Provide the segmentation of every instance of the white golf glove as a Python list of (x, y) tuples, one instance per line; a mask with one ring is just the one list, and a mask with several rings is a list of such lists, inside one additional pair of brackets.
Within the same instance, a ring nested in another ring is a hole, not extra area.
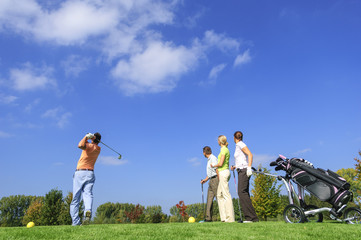
[(252, 174), (252, 168), (251, 167), (247, 167), (247, 172), (246, 173), (247, 177), (250, 177)]
[(90, 139), (94, 137), (95, 136), (91, 133), (87, 133), (89, 134), (86, 134), (87, 139)]

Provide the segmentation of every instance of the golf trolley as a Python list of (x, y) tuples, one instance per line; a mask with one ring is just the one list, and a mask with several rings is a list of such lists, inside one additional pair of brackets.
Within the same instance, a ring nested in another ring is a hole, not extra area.
[[(323, 222), (323, 212), (329, 212), (331, 219), (352, 224), (361, 224), (361, 210), (354, 207), (347, 208), (347, 203), (352, 201), (353, 195), (349, 190), (351, 185), (339, 175), (329, 170), (326, 171), (319, 168), (314, 168), (313, 164), (303, 159), (295, 158), (289, 159), (281, 155), (276, 161), (270, 163), (270, 166), (275, 166), (275, 170), (278, 171), (282, 170), (286, 172), (285, 176), (281, 176), (263, 172), (253, 169), (255, 173), (276, 177), (280, 181), (282, 181), (287, 190), (289, 203), (285, 208), (283, 214), (284, 220), (288, 223), (319, 222)], [(326, 207), (320, 208), (316, 206), (306, 204), (305, 199), (305, 190), (322, 201), (326, 201), (332, 205), (332, 208)], [(298, 193), (297, 194), (293, 184), (294, 182), (297, 186)]]

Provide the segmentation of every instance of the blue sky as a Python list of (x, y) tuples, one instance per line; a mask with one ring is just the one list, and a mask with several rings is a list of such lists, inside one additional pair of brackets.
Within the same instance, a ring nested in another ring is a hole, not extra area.
[[(114, 153), (104, 147), (96, 164), (95, 207), (106, 202), (127, 202), (145, 205), (161, 205), (164, 212), (183, 199), (186, 204), (201, 202), (200, 178), (205, 177), (206, 160), (202, 154), (203, 145), (210, 145), (217, 156), (219, 152), (217, 137), (222, 134), (228, 137), (232, 157), (234, 152), (233, 133), (238, 130), (244, 131), (244, 140), (255, 157), (254, 166), (266, 166), (280, 154), (290, 157), (303, 157), (318, 167), (334, 170), (354, 167), (354, 159), (361, 148), (361, 96), (361, 31), (361, 2), (349, 0), (290, 1), (244, 0), (214, 1), (175, 0), (169, 1), (134, 0), (104, 1), (97, 0), (71, 1), (1, 0), (0, 5), (0, 140), (2, 148), (0, 162), (0, 197), (19, 194), (42, 195), (56, 187), (65, 193), (72, 190), (72, 176), (81, 152), (76, 145), (87, 132), (100, 132), (105, 143), (123, 154), (121, 162)], [(232, 196), (236, 196), (232, 180), (230, 187)]]

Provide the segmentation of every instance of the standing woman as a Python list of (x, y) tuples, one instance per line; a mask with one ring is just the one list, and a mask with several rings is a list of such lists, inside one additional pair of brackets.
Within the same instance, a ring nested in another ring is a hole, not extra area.
[(211, 167), (217, 167), (219, 174), (219, 183), (217, 191), (217, 199), (219, 207), (221, 222), (233, 222), (235, 221), (233, 205), (232, 198), (229, 189), (228, 180), (229, 182), (230, 176), (229, 165), (230, 153), (228, 149), (228, 144), (227, 139), (224, 135), (218, 136), (218, 143), (221, 147), (220, 155), (219, 153), (218, 158), (218, 164), (215, 165), (211, 165)]
[(245, 223), (250, 222), (258, 222), (259, 220), (257, 216), (251, 201), (249, 193), (249, 181), (252, 174), (252, 168), (253, 156), (249, 149), (243, 141), (243, 134), (240, 130), (234, 133), (234, 142), (236, 143), (236, 147), (234, 156), (235, 160), (235, 166), (231, 166), (231, 170), (237, 169), (238, 175), (238, 193), (240, 202), (245, 218)]

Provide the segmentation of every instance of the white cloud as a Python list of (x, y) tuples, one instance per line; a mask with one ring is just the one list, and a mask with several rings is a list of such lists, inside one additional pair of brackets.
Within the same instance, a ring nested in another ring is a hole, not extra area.
[(14, 89), (21, 91), (40, 89), (44, 89), (49, 86), (56, 86), (56, 82), (51, 76), (53, 70), (51, 67), (43, 66), (39, 68), (33, 67), (31, 63), (27, 62), (23, 66), (22, 68), (14, 68), (10, 70), (10, 80), (12, 81)]
[(5, 95), (0, 93), (0, 103), (3, 104), (10, 104), (14, 102), (18, 99), (18, 97), (10, 95)]
[(219, 72), (222, 72), (226, 66), (226, 64), (220, 64), (212, 68), (209, 74), (209, 78), (212, 79), (217, 79), (219, 74), (221, 73)]
[(56, 108), (47, 110), (44, 114), (43, 112), (42, 116), (43, 118), (47, 118), (50, 119), (55, 120), (56, 124), (59, 128), (63, 128), (67, 125), (69, 124), (69, 120), (72, 115), (70, 112), (66, 112), (60, 107)]
[(65, 45), (82, 44), (88, 37), (95, 36), (108, 32), (112, 27), (116, 26), (118, 19), (118, 12), (116, 8), (111, 8), (110, 4), (97, 4), (96, 1), (82, 1), (78, 0), (72, 1), (66, 1), (61, 4), (59, 9), (53, 10), (49, 10), (43, 9), (35, 0), (2, 0), (0, 6), (0, 24), (2, 23), (3, 27), (10, 28), (17, 32), (25, 35), (29, 35), (38, 40), (43, 41), (53, 41), (58, 44)]
[(70, 55), (67, 59), (61, 62), (61, 64), (64, 69), (66, 76), (71, 76), (78, 77), (81, 72), (86, 71), (90, 64), (90, 58), (87, 58), (76, 55)]
[(300, 155), (311, 151), (313, 150), (309, 148), (305, 148), (307, 149), (304, 149), (297, 151), (291, 155), (296, 155), (294, 156)]
[(194, 157), (190, 159), (187, 161), (193, 165), (191, 166), (199, 166), (201, 163), (200, 159), (196, 157)]
[(220, 50), (224, 52), (234, 51), (238, 51), (240, 46), (241, 42), (233, 38), (228, 37), (224, 34), (218, 34), (213, 31), (214, 30), (209, 30), (205, 32), (204, 38), (202, 41), (205, 47), (209, 48), (212, 47), (218, 48)]
[[(13, 31), (28, 39), (57, 45), (70, 46), (85, 46), (93, 48), (103, 54), (102, 59), (106, 59), (111, 66), (111, 75), (114, 79), (114, 83), (127, 95), (132, 95), (140, 93), (156, 93), (170, 91), (175, 88), (180, 78), (196, 67), (202, 58), (207, 58), (206, 53), (212, 50), (219, 50), (224, 53), (237, 55), (242, 42), (241, 41), (210, 30), (206, 31), (201, 39), (196, 38), (190, 46), (177, 45), (170, 41), (163, 40), (162, 33), (152, 28), (157, 25), (169, 25), (174, 23), (174, 12), (181, 1), (139, 0), (69, 0), (56, 4), (48, 4), (33, 0), (1, 0), (0, 5), (0, 31)], [(55, 81), (50, 78), (49, 72), (42, 73), (31, 68), (14, 69), (11, 73), (15, 88), (21, 90), (40, 89), (50, 85), (55, 85)], [(89, 63), (89, 59), (74, 55), (68, 58), (63, 64), (68, 76), (76, 76), (87, 69)], [(244, 63), (250, 60), (249, 52), (245, 51), (236, 61), (235, 65)], [(201, 16), (203, 11), (194, 16), (194, 20)], [(216, 77), (220, 70), (212, 75)]]
[(100, 156), (99, 158), (99, 162), (104, 165), (110, 165), (114, 166), (123, 165), (129, 162), (127, 161), (129, 160), (119, 160), (118, 158), (110, 156)]
[(0, 131), (0, 138), (8, 138), (14, 136), (10, 134), (2, 131)]
[(128, 62), (123, 60), (119, 61), (117, 65), (112, 71), (112, 75), (116, 80), (117, 85), (128, 95), (132, 95), (138, 93), (150, 92), (154, 93), (172, 90), (176, 85), (176, 83), (181, 75), (189, 71), (197, 61), (197, 57), (194, 51), (182, 46), (175, 46), (170, 43), (165, 43), (157, 41), (159, 42), (151, 42), (143, 52), (132, 56)]
[(251, 51), (248, 48), (243, 54), (237, 55), (237, 56), (234, 62), (234, 66), (240, 66), (247, 63), (251, 61), (252, 58), (251, 57), (249, 52)]
[(278, 156), (277, 155), (261, 154), (253, 154), (253, 161), (252, 166), (256, 168), (258, 168), (261, 164), (263, 168), (264, 167), (269, 168), (269, 163), (276, 160)]
[(102, 1), (94, 0), (70, 0), (62, 2), (57, 9), (46, 9), (34, 0), (2, 0), (0, 3), (0, 27), (12, 30), (23, 35), (31, 37), (40, 41), (47, 41), (56, 43), (62, 45), (80, 45), (85, 43), (89, 38), (102, 36), (106, 36), (114, 30), (129, 26), (135, 31), (142, 30), (150, 24), (157, 23), (167, 24), (172, 22), (173, 18), (173, 14), (170, 8), (177, 2), (165, 3), (159, 1), (143, 0), (117, 0), (119, 1), (109, 0)]

